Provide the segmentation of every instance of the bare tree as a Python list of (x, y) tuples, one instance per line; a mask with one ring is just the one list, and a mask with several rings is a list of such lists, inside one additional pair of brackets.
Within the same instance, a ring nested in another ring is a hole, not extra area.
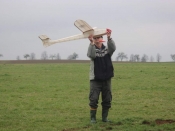
[(35, 53), (31, 53), (30, 58), (31, 60), (35, 60)]
[(117, 53), (119, 54), (117, 55), (116, 60), (120, 59), (122, 61), (124, 59), (128, 59), (127, 55), (123, 52), (119, 52), (121, 53)]
[(156, 59), (157, 57), (157, 62), (160, 62), (161, 58), (162, 58), (160, 54), (158, 52)]
[(1, 55), (0, 53), (0, 57), (3, 57), (2, 53)]
[(139, 62), (140, 60), (140, 58), (138, 54), (133, 55), (135, 54), (131, 54), (130, 59), (131, 62)]
[(76, 60), (77, 57), (78, 59), (78, 54), (77, 54), (74, 52), (73, 54), (68, 56), (68, 60)]
[(55, 55), (50, 55), (49, 59), (50, 57), (52, 60), (57, 56)]
[(148, 60), (148, 56), (145, 54), (144, 53), (141, 59), (141, 62), (147, 62)]
[(175, 54), (171, 54), (171, 58), (175, 61)]
[(19, 60), (20, 60), (20, 56), (17, 56), (16, 59)]
[(41, 55), (41, 59), (44, 60), (48, 59), (48, 56), (46, 51), (44, 51)]
[(150, 62), (154, 62), (154, 57), (152, 55), (150, 58)]
[(73, 59), (74, 59), (78, 58), (78, 54), (74, 53), (73, 54)]
[(139, 62), (140, 60), (140, 56), (137, 54), (134, 55), (135, 61)]
[(29, 56), (30, 58), (30, 55), (29, 54), (25, 54), (24, 57), (25, 59), (26, 57), (26, 61)]
[(135, 62), (135, 59), (134, 54), (131, 54), (130, 56), (130, 60), (128, 61)]
[(60, 54), (59, 56), (59, 52), (56, 56), (56, 59), (59, 60), (61, 59)]

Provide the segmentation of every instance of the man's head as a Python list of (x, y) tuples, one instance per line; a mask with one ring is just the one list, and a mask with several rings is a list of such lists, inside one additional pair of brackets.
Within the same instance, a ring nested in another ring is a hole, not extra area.
[(103, 36), (94, 36), (93, 38), (95, 43), (99, 43), (100, 40), (103, 40)]

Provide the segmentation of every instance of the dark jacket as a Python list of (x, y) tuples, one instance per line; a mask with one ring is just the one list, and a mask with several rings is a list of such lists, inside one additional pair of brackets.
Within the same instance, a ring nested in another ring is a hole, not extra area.
[(90, 68), (90, 75), (89, 73), (90, 80), (105, 80), (109, 79), (114, 76), (113, 69), (112, 60), (111, 62), (111, 57), (116, 48), (115, 45), (115, 44), (113, 40), (109, 40), (107, 43), (107, 47), (103, 45), (102, 44), (102, 48), (100, 49), (94, 45), (90, 44), (88, 50), (87, 56), (91, 59)]

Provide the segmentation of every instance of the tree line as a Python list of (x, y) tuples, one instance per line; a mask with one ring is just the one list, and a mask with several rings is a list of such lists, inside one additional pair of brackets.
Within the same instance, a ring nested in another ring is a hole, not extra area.
[[(153, 56), (149, 57), (145, 54), (144, 53), (141, 57), (139, 54), (131, 54), (129, 58), (128, 58), (127, 54), (126, 54), (123, 52), (119, 52), (116, 57), (115, 60), (116, 61), (122, 61), (126, 60), (124, 61), (137, 62), (149, 62), (147, 61), (154, 62), (160, 62), (162, 58), (162, 57), (159, 53), (156, 55), (156, 59), (155, 60)], [(61, 57), (59, 53), (55, 54), (50, 54), (49, 56), (45, 50), (44, 52), (42, 52), (41, 56), (41, 60), (46, 60), (50, 59), (53, 60), (61, 60)], [(35, 53), (30, 53), (32, 54), (24, 54), (23, 57), (27, 60), (35, 60), (36, 58), (36, 57)], [(74, 52), (74, 53), (68, 56), (67, 59), (70, 60), (76, 60), (78, 58), (78, 54)], [(175, 60), (175, 54), (171, 54), (170, 57), (171, 57), (174, 62)], [(17, 56), (16, 59), (19, 60), (20, 60), (20, 56)], [(3, 57), (2, 53), (1, 55), (0, 53), (0, 57)]]
[[(135, 62), (146, 62), (151, 61), (149, 62), (154, 62), (154, 61), (160, 62), (162, 57), (159, 53), (156, 55), (156, 60), (154, 60), (154, 58), (152, 55), (150, 58), (145, 54), (144, 53), (141, 57), (139, 54), (131, 54), (129, 58), (128, 58), (127, 54), (126, 54), (123, 52), (119, 52), (116, 58), (116, 61), (123, 61), (125, 58), (126, 61)], [(175, 54), (172, 54), (170, 55), (173, 60), (175, 61)]]
[[(47, 59), (56, 60), (61, 60), (61, 57), (59, 53), (55, 54), (50, 54), (49, 56), (45, 50), (44, 52), (42, 52), (41, 56), (41, 60), (49, 60)], [(32, 54), (24, 54), (23, 57), (27, 60), (35, 60), (36, 58), (36, 57), (35, 53), (30, 53)], [(74, 52), (73, 54), (69, 55), (67, 59), (70, 60), (76, 60), (78, 58), (78, 54)], [(20, 56), (16, 56), (18, 57), (15, 59), (20, 60)]]

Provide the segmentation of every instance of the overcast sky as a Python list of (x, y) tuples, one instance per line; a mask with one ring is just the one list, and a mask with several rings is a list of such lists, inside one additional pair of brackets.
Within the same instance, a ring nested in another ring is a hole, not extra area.
[[(24, 60), (24, 54), (28, 54), (35, 53), (37, 59), (41, 59), (42, 52), (46, 51), (49, 56), (53, 54), (59, 53), (62, 59), (67, 59), (67, 57), (75, 52), (79, 55), (79, 60), (88, 60), (87, 54), (87, 50), (89, 43), (88, 39), (77, 40), (63, 43), (59, 43), (45, 48), (38, 36), (44, 34), (48, 36), (52, 39), (57, 39), (81, 33), (74, 25), (74, 23), (77, 19), (81, 19), (85, 21), (93, 27), (104, 28), (110, 28), (112, 31), (112, 37), (116, 44), (117, 48), (112, 58), (114, 61), (119, 52), (124, 52), (129, 58), (131, 54), (139, 54), (140, 58), (144, 54), (148, 55), (149, 59), (153, 55), (155, 62), (158, 52), (162, 57), (162, 61), (172, 61), (170, 54), (175, 54), (175, 0), (29, 0), (0, 0), (0, 54), (4, 55), (0, 59), (3, 60), (16, 60), (17, 56)], [(106, 41), (106, 36), (104, 38)]]

